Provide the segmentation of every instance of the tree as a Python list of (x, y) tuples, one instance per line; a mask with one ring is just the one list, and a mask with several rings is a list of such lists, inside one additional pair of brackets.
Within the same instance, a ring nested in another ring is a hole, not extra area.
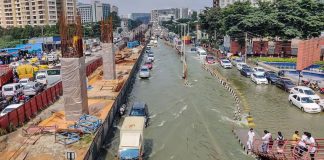
[(193, 11), (192, 15), (191, 16), (191, 20), (194, 21), (198, 20), (198, 16), (197, 11)]
[(112, 16), (113, 26), (114, 30), (118, 28), (116, 27), (120, 27), (121, 23), (121, 19), (120, 18), (116, 12), (111, 12), (111, 15), (109, 16)]

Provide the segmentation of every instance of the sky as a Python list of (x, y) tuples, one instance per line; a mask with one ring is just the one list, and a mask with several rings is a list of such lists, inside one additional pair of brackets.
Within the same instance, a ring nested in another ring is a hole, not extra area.
[[(116, 6), (119, 8), (119, 15), (126, 15), (132, 13), (151, 13), (149, 12), (153, 9), (176, 8), (187, 8), (195, 10), (205, 9), (203, 8), (207, 7), (211, 7), (212, 5), (213, 0), (102, 0), (103, 2), (107, 2)], [(92, 0), (79, 0), (79, 2), (87, 3), (91, 3)]]

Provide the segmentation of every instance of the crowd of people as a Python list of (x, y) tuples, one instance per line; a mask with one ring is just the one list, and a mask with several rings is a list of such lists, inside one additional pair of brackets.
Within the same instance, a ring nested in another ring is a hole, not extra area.
[[(276, 143), (276, 150), (277, 154), (283, 154), (284, 150), (284, 146), (287, 142), (291, 145), (290, 150), (296, 158), (301, 157), (303, 157), (306, 152), (310, 152), (309, 153), (311, 160), (314, 160), (315, 153), (316, 151), (316, 147), (315, 138), (308, 132), (304, 132), (302, 136), (299, 135), (299, 131), (295, 131), (291, 138), (292, 139), (286, 139), (280, 131), (277, 134), (277, 138), (273, 139), (273, 138), (272, 134), (268, 131), (264, 129), (264, 134), (262, 138), (261, 139), (262, 143), (260, 148), (258, 149), (264, 154), (270, 153), (268, 152), (273, 149), (274, 144)], [(247, 148), (250, 152), (253, 148), (253, 146), (255, 138), (255, 133), (252, 127), (248, 132)]]

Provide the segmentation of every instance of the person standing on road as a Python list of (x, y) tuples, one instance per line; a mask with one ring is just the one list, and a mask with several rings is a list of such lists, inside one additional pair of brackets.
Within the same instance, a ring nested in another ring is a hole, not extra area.
[(266, 130), (264, 130), (264, 136), (262, 138), (262, 143), (263, 141), (262, 146), (262, 151), (263, 153), (267, 153), (268, 152), (269, 144), (272, 139), (272, 137), (271, 133), (270, 133)]
[(248, 152), (251, 151), (252, 147), (253, 147), (253, 143), (255, 135), (254, 130), (253, 132), (253, 128), (249, 128), (251, 129), (248, 131), (248, 138), (247, 142)]
[(295, 131), (293, 135), (292, 136), (292, 137), (291, 141), (292, 139), (291, 150), (293, 150), (300, 139), (301, 139), (299, 135), (299, 131)]
[(281, 132), (279, 130), (278, 135), (278, 136), (276, 140), (277, 140), (277, 145), (278, 143), (277, 148), (277, 152), (279, 153), (283, 153), (283, 146), (285, 142), (284, 138)]

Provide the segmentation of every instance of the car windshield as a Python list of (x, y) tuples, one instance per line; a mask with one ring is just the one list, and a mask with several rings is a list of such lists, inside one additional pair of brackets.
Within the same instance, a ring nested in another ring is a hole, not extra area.
[(314, 103), (314, 101), (309, 97), (302, 97), (301, 100), (302, 103)]
[(278, 77), (275, 73), (269, 73), (270, 78), (271, 77), (275, 77), (273, 78)]
[(214, 60), (214, 58), (212, 57), (207, 57), (208, 60)]
[(146, 72), (149, 70), (146, 68), (142, 68), (141, 71)]
[(13, 91), (13, 87), (4, 87), (4, 91)]
[(263, 69), (257, 69), (257, 71), (262, 72), (266, 71)]
[(145, 114), (144, 109), (133, 109), (130, 114), (132, 116), (145, 116)]
[(153, 54), (149, 54), (148, 57), (154, 57), (154, 55)]
[(38, 74), (37, 79), (45, 79), (47, 77), (44, 75), (39, 75)]
[(255, 75), (256, 78), (260, 78), (261, 79), (266, 77), (263, 75)]
[(244, 68), (242, 69), (246, 72), (251, 72), (253, 71), (249, 68)]
[(1, 112), (4, 114), (6, 114), (14, 110), (14, 108), (6, 108)]
[(304, 93), (307, 95), (315, 95), (315, 92), (311, 90), (304, 90)]
[(221, 62), (226, 63), (230, 63), (228, 60), (224, 60)]
[(29, 81), (25, 80), (21, 80), (23, 81), (19, 81), (19, 83), (27, 83)]
[(284, 83), (288, 85), (294, 85), (294, 83), (292, 81), (288, 80), (284, 80)]
[(249, 66), (245, 64), (244, 65), (243, 63), (242, 68), (249, 68)]

